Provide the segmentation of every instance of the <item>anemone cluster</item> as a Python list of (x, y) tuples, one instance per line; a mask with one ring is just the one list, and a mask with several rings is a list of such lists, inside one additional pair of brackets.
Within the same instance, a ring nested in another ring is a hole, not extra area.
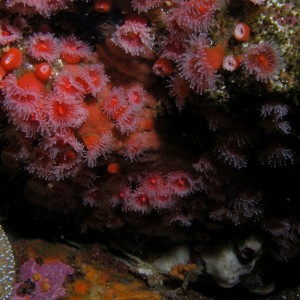
[[(8, 15), (0, 22), (2, 114), (4, 144), (1, 155), (3, 163), (12, 170), (24, 169), (29, 171), (26, 189), (28, 200), (53, 211), (64, 213), (77, 221), (82, 229), (110, 230), (118, 232), (134, 230), (135, 234), (167, 237), (177, 243), (184, 241), (202, 242), (200, 236), (210, 238), (218, 233), (243, 230), (258, 231), (266, 237), (268, 251), (277, 259), (286, 260), (297, 254), (300, 246), (297, 189), (287, 181), (297, 175), (299, 125), (297, 121), (299, 89), (299, 71), (295, 65), (300, 56), (299, 50), (293, 48), (299, 41), (299, 25), (295, 19), (299, 14), (299, 7), (289, 2), (293, 12), (290, 17), (282, 1), (220, 1), (216, 0), (132, 1), (46, 1), (6, 1), (1, 8)], [(91, 27), (101, 32), (101, 42), (93, 35), (89, 34)], [(75, 18), (86, 22), (82, 28), (75, 27)], [(39, 16), (39, 25), (30, 17), (33, 13)]]

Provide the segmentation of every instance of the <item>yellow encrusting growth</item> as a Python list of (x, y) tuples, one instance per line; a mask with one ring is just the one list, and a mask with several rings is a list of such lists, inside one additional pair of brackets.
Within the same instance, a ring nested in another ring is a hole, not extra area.
[(115, 282), (110, 285), (106, 290), (104, 294), (104, 300), (114, 300), (112, 299), (125, 300), (135, 299), (146, 300), (160, 300), (161, 298), (159, 295), (154, 292), (149, 291), (145, 290), (143, 286), (140, 282), (136, 281), (134, 281), (127, 285), (126, 285), (119, 282)]

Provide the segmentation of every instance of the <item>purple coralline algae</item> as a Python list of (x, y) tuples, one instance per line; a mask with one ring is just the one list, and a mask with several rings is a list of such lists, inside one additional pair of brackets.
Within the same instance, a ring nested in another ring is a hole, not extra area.
[[(74, 269), (70, 266), (65, 264), (62, 262), (56, 262), (39, 265), (34, 259), (30, 259), (30, 260), (24, 263), (20, 268), (20, 278), (21, 282), (17, 283), (14, 288), (14, 295), (11, 300), (19, 300), (24, 299), (28, 292), (32, 300), (55, 300), (61, 297), (65, 296), (66, 291), (63, 285), (65, 279), (67, 275), (71, 275), (74, 273)], [(28, 286), (29, 284), (31, 288), (26, 290), (23, 286)]]

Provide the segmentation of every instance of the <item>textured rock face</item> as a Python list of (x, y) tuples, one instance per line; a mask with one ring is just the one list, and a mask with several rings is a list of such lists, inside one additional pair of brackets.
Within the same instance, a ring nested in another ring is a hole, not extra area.
[[(229, 241), (225, 241), (219, 245), (206, 249), (202, 257), (205, 263), (206, 267), (206, 272), (221, 286), (225, 288), (229, 288), (234, 286), (242, 280), (244, 276), (250, 274), (253, 269), (254, 269), (256, 261), (259, 259), (262, 252), (262, 241), (253, 236), (241, 243), (237, 249), (235, 244)], [(252, 255), (249, 257), (243, 257), (243, 253), (249, 253)]]
[(9, 241), (1, 225), (0, 226), (0, 298), (4, 300), (9, 300), (12, 295), (13, 286), (15, 279), (15, 264), (13, 251)]
[(154, 266), (158, 268), (160, 272), (165, 273), (169, 273), (171, 270), (173, 266), (180, 265), (185, 265), (189, 263), (190, 259), (190, 250), (187, 246), (183, 245), (182, 246), (178, 246), (169, 250), (169, 251), (165, 253), (160, 257), (156, 259), (153, 263)]
[(115, 259), (112, 255), (97, 244), (86, 246), (76, 247), (72, 247), (59, 243), (51, 243), (41, 240), (22, 240), (13, 244), (17, 254), (17, 262), (21, 265), (14, 289), (14, 293), (12, 299), (16, 300), (35, 299), (77, 299), (86, 300), (109, 299), (119, 298), (122, 299), (134, 299), (157, 300), (164, 299), (157, 293), (149, 290), (144, 282), (129, 274), (129, 269), (123, 264)]

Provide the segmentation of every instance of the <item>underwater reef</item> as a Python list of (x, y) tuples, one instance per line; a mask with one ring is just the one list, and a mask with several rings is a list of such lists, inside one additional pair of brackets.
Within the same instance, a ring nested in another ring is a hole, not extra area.
[[(8, 233), (11, 229), (26, 238), (61, 239), (70, 246), (97, 241), (156, 292), (146, 291), (139, 296), (103, 296), (103, 290), (92, 289), (85, 267), (77, 267), (68, 260), (40, 261), (31, 254), (17, 256), (15, 286), (3, 291), (2, 285), (8, 275), (0, 275), (0, 295), (3, 299), (60, 299), (121, 299), (175, 299), (183, 290), (205, 294), (203, 278), (208, 278), (218, 287), (227, 291), (236, 286), (253, 295), (267, 295), (275, 292), (280, 280), (275, 275), (279, 268), (298, 262), (300, 246), (300, 207), (299, 203), (300, 147), (300, 4), (291, 0), (172, 0), (168, 1), (112, 0), (7, 0), (0, 2), (0, 62), (1, 190), (0, 221)], [(78, 294), (84, 289), (85, 298), (69, 295), (76, 287), (64, 288), (64, 279), (79, 281)], [(6, 254), (8, 242), (4, 230), (0, 242), (0, 261)], [(10, 282), (14, 263), (8, 269)]]

